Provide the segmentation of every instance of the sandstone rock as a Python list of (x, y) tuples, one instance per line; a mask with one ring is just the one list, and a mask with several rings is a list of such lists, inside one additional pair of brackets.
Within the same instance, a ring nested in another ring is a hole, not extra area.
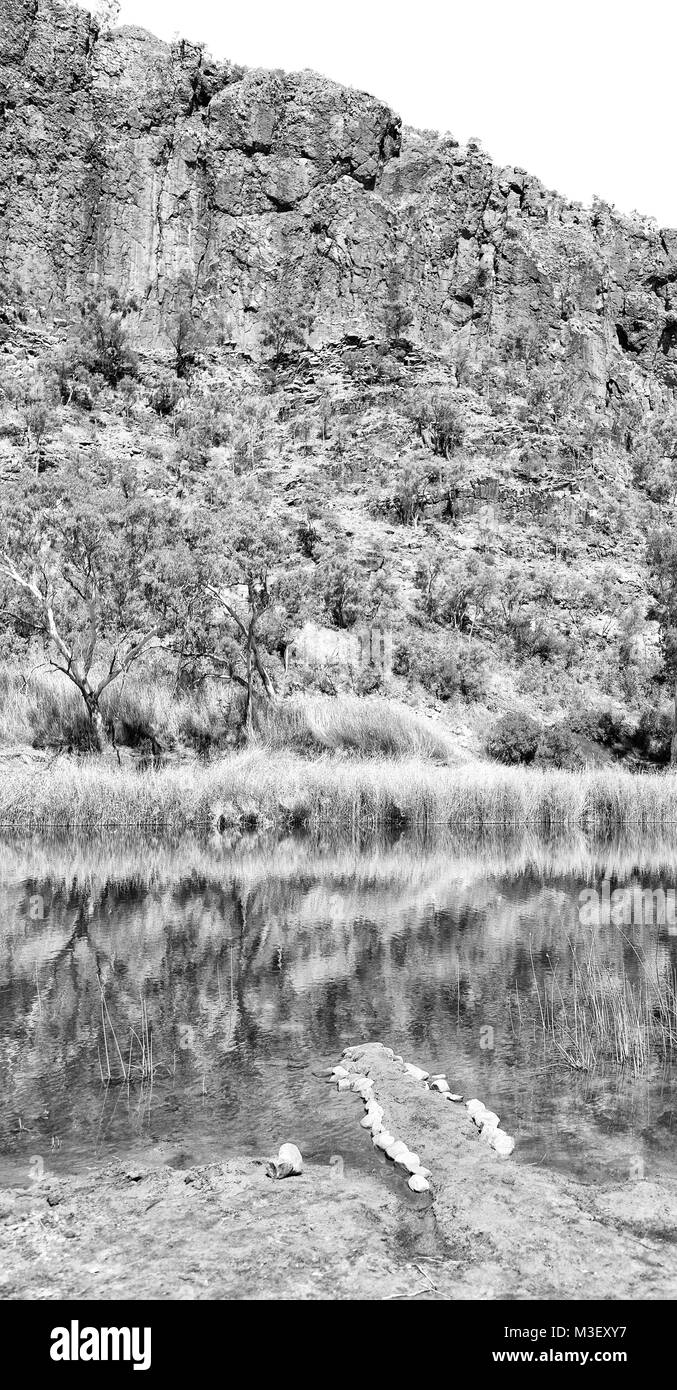
[(413, 338), (438, 347), (459, 338), (472, 360), (526, 321), (556, 344), (577, 341), (592, 394), (600, 400), (624, 370), (649, 372), (660, 382), (677, 384), (677, 333), (671, 296), (677, 270), (677, 231), (660, 232), (648, 219), (623, 217), (600, 203), (588, 211), (548, 192), (524, 170), (496, 168), (476, 144), (460, 149), (456, 141), (401, 128), (400, 119), (379, 100), (314, 75), (252, 70), (208, 59), (200, 47), (181, 41), (168, 46), (138, 28), (103, 34), (85, 11), (50, 0), (0, 0), (0, 241), (5, 275), (18, 278), (45, 317), (71, 312), (93, 285), (114, 285), (141, 305), (133, 326), (146, 347), (160, 347), (177, 307), (179, 278), (188, 277), (196, 306), (219, 304), (226, 336), (255, 348), (260, 331), (259, 314), (294, 251), (295, 277), (316, 317), (315, 342), (378, 334), (393, 281), (414, 313)]

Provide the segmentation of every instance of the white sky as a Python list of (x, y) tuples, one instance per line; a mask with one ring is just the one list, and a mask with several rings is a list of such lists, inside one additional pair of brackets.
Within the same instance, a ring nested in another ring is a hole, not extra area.
[(451, 132), (463, 142), (476, 135), (495, 162), (519, 164), (563, 194), (588, 204), (595, 193), (624, 211), (635, 210), (656, 217), (661, 225), (677, 227), (677, 5), (674, 0), (410, 0), (406, 5), (397, 0), (254, 0), (223, 3), (209, 0), (123, 0), (118, 24), (137, 24), (168, 40), (177, 35), (206, 43), (214, 56), (253, 66), (299, 70), (307, 66), (350, 86), (365, 89), (389, 103), (408, 125)]

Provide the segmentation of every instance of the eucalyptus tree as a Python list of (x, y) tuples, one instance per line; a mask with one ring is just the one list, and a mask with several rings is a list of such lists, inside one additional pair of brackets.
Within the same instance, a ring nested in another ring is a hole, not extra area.
[(144, 659), (155, 645), (172, 644), (195, 598), (194, 568), (190, 552), (182, 541), (178, 516), (166, 498), (161, 501), (131, 473), (121, 470), (99, 474), (75, 470), (68, 478), (44, 474), (37, 478), (18, 478), (5, 486), (0, 532), (0, 607), (3, 623), (42, 643), (48, 662), (70, 680), (82, 696), (90, 726), (92, 746), (103, 752), (111, 745), (100, 705), (105, 691)]

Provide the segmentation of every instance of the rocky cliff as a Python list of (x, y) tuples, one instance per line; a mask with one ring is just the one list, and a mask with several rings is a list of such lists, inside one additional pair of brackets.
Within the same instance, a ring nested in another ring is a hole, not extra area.
[(315, 343), (378, 333), (386, 303), (396, 298), (414, 313), (410, 337), (439, 351), (470, 351), (475, 358), (527, 325), (545, 335), (554, 354), (577, 352), (597, 398), (624, 393), (631, 379), (642, 394), (665, 393), (677, 385), (677, 231), (662, 231), (648, 219), (625, 218), (601, 203), (587, 210), (548, 191), (520, 168), (496, 168), (479, 147), (404, 129), (394, 112), (366, 94), (343, 88), (311, 73), (263, 72), (212, 61), (202, 49), (182, 42), (169, 47), (138, 28), (103, 33), (86, 11), (44, 0), (0, 0), (0, 271), (19, 280), (34, 308), (51, 319), (68, 313), (90, 288), (113, 286), (139, 301), (138, 331), (149, 346), (159, 341), (183, 293), (219, 319), (222, 338), (245, 350), (256, 348), (258, 313), (283, 278), (315, 312)]

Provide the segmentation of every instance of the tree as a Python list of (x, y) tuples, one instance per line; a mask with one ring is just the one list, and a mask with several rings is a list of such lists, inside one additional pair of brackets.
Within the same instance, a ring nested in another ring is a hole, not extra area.
[(658, 620), (661, 652), (665, 677), (672, 685), (674, 694), (673, 713), (673, 733), (671, 749), (671, 764), (677, 764), (677, 536), (672, 527), (660, 527), (651, 537), (648, 546), (648, 562), (653, 588), (656, 616)]
[(197, 563), (197, 598), (184, 654), (199, 666), (237, 683), (245, 692), (244, 724), (248, 738), (253, 734), (254, 703), (257, 690), (274, 703), (279, 698), (270, 669), (272, 652), (279, 647), (287, 619), (284, 592), (289, 557), (295, 542), (271, 510), (265, 488), (250, 480), (243, 486), (232, 488), (229, 495), (222, 496), (206, 524), (202, 514), (191, 517), (187, 544)]
[(196, 321), (192, 310), (182, 309), (175, 323), (168, 335), (174, 350), (174, 364), (176, 376), (183, 380), (189, 376), (192, 369), (197, 365), (206, 342), (206, 333), (202, 325)]
[(414, 316), (412, 310), (396, 297), (386, 303), (384, 314), (384, 323), (386, 339), (391, 347), (401, 347), (408, 348), (410, 344), (407, 336), (407, 331), (412, 325)]
[(390, 619), (396, 605), (395, 594), (385, 555), (381, 552), (375, 556), (368, 570), (356, 563), (356, 558), (340, 536), (332, 538), (331, 548), (318, 563), (315, 575), (315, 587), (322, 604), (321, 616), (328, 617), (332, 625), (341, 630), (351, 629), (358, 623), (372, 624), (385, 615)]
[(153, 645), (174, 634), (182, 622), (193, 591), (190, 556), (173, 536), (171, 511), (167, 504), (158, 509), (154, 498), (138, 489), (135, 479), (119, 473), (110, 481), (75, 472), (67, 481), (40, 476), (27, 487), (24, 480), (6, 488), (0, 532), (0, 610), (5, 624), (32, 632), (44, 644), (51, 665), (68, 676), (82, 697), (90, 724), (92, 747), (105, 752), (110, 745), (101, 709), (101, 695), (147, 654)]
[(449, 459), (462, 445), (465, 435), (465, 428), (456, 402), (453, 398), (437, 395), (425, 400), (414, 409), (413, 415), (418, 434), (427, 447), (436, 455)]
[(263, 347), (271, 349), (271, 363), (276, 369), (288, 358), (306, 346), (308, 337), (312, 330), (314, 319), (313, 313), (294, 301), (290, 289), (283, 284), (278, 289), (273, 299), (263, 312), (261, 340)]
[(135, 377), (138, 373), (137, 357), (130, 346), (123, 321), (138, 307), (133, 299), (122, 299), (114, 289), (108, 294), (87, 301), (84, 307), (83, 320), (77, 341), (70, 344), (68, 361), (61, 364), (60, 373), (64, 381), (77, 377), (78, 369), (83, 367), (100, 376), (112, 387), (116, 387), (125, 376)]
[(426, 507), (431, 503), (430, 481), (428, 464), (414, 458), (406, 460), (398, 476), (395, 480), (392, 502), (398, 520), (404, 525), (416, 527), (420, 519), (424, 516)]

